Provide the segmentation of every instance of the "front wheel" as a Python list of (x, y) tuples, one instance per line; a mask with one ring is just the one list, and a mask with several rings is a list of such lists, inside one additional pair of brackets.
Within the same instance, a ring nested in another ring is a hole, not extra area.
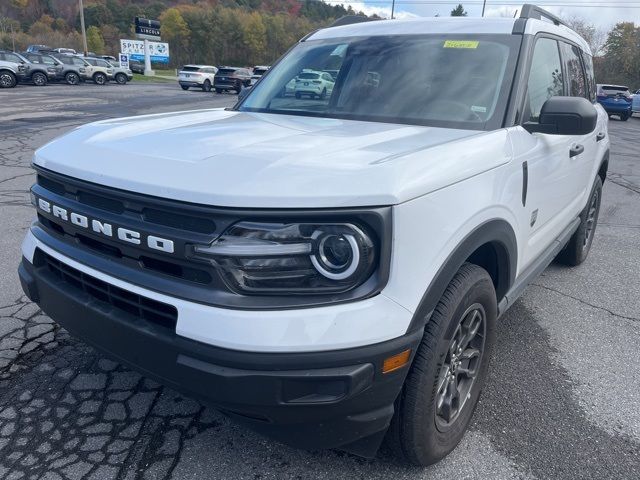
[(80, 79), (79, 75), (74, 72), (68, 72), (65, 76), (65, 80), (67, 84), (72, 85), (78, 85), (80, 81)]
[(496, 294), (492, 280), (488, 273), (479, 266), (467, 263), (463, 265), (453, 278), (426, 324), (424, 334), (398, 400), (387, 438), (396, 454), (412, 464), (426, 466), (437, 462), (446, 456), (458, 445), (466, 430), (476, 407), (487, 372), (491, 352), (495, 337), (497, 310)]
[(93, 77), (94, 82), (99, 85), (105, 85), (107, 82), (107, 76), (103, 73), (97, 72)]
[(127, 83), (128, 79), (126, 75), (122, 73), (118, 73), (117, 75), (116, 73), (115, 79), (118, 84), (123, 85)]
[(621, 121), (627, 121), (629, 119), (630, 115), (631, 114), (626, 113), (621, 115), (620, 116)]
[(189, 90), (189, 86), (181, 85), (182, 90), (186, 91)]
[(223, 89), (219, 88), (216, 88), (215, 91), (217, 94), (221, 94), (223, 93)]
[(202, 90), (205, 92), (210, 92), (212, 87), (211, 88), (211, 83), (209, 80), (205, 80), (204, 84), (203, 82)]
[(577, 266), (584, 262), (588, 255), (591, 248), (597, 225), (601, 202), (602, 190), (602, 182), (601, 177), (597, 176), (590, 195), (587, 205), (580, 215), (580, 224), (564, 248), (555, 259), (560, 263), (570, 266)]
[(32, 75), (31, 79), (34, 85), (37, 86), (46, 86), (48, 81), (47, 77), (44, 73), (40, 72), (36, 72)]
[(12, 72), (8, 71), (0, 71), (0, 88), (12, 88), (16, 86), (17, 82), (17, 78)]

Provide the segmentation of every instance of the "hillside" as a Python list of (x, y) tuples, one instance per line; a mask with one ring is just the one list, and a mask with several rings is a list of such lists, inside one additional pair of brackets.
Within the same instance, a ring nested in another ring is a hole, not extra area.
[[(332, 6), (317, 0), (84, 0), (88, 44), (91, 51), (113, 55), (118, 52), (120, 38), (133, 38), (132, 27), (135, 16), (162, 20), (162, 39), (170, 43), (172, 66), (190, 62), (248, 65), (257, 64), (270, 64), (289, 48), (294, 42), (312, 30), (326, 25), (343, 15), (356, 13), (350, 7)], [(21, 50), (30, 44), (45, 44), (54, 47), (67, 47), (82, 50), (77, 0), (1, 0), (0, 5), (0, 48)]]

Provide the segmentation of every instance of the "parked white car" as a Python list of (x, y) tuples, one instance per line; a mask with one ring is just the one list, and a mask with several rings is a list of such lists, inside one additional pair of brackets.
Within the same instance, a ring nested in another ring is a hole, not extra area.
[(296, 98), (300, 98), (303, 96), (308, 96), (312, 98), (317, 98), (324, 99), (332, 94), (335, 83), (334, 79), (329, 73), (318, 71), (303, 71), (296, 77), (295, 82), (294, 93)]
[(250, 85), (252, 86), (269, 70), (270, 66), (257, 66), (253, 67), (252, 73), (250, 81)]
[(192, 87), (200, 88), (206, 92), (210, 92), (213, 87), (216, 73), (218, 72), (218, 68), (210, 65), (184, 65), (178, 74), (178, 82), (183, 90), (187, 90)]
[[(363, 22), (317, 30), (296, 45), (233, 107), (104, 120), (74, 129), (37, 150), (32, 161), (37, 174), (31, 197), (38, 214), (24, 239), (19, 275), (25, 294), (63, 328), (146, 375), (201, 398), (262, 433), (301, 449), (337, 448), (372, 458), (386, 437), (403, 462), (420, 465), (436, 463), (456, 447), (468, 427), (487, 376), (499, 319), (552, 260), (575, 267), (586, 260), (594, 238), (610, 152), (607, 112), (597, 103), (591, 53), (587, 42), (556, 17), (535, 6), (524, 5), (519, 18), (425, 18)], [(332, 95), (329, 103), (281, 95), (287, 83), (296, 76), (311, 95)], [(520, 338), (522, 355), (538, 338)], [(321, 70), (338, 71), (336, 84), (323, 77)], [(598, 268), (599, 257), (582, 269)]]

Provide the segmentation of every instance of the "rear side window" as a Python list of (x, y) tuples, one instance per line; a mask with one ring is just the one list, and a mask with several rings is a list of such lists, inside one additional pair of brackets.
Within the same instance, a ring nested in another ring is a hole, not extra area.
[(561, 47), (565, 63), (569, 90), (568, 95), (570, 96), (588, 98), (587, 85), (583, 68), (580, 56), (580, 50), (576, 47), (561, 41)]
[(594, 72), (593, 61), (592, 56), (585, 53), (583, 53), (582, 57), (583, 59), (588, 87), (589, 93), (589, 98), (592, 102), (596, 102), (597, 89), (595, 77)]
[(547, 38), (539, 38), (536, 42), (528, 82), (528, 99), (529, 117), (525, 116), (525, 120), (537, 122), (543, 105), (548, 99), (554, 96), (563, 95), (564, 91), (564, 82), (563, 78), (561, 60), (557, 41)]

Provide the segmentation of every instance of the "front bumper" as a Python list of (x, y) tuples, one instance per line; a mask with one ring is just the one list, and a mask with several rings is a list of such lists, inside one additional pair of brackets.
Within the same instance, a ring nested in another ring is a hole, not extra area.
[(202, 399), (263, 433), (284, 443), (300, 448), (310, 449), (339, 447), (365, 456), (374, 456), (393, 415), (395, 400), (400, 391), (410, 363), (395, 371), (383, 375), (382, 365), (385, 358), (411, 348), (412, 357), (421, 338), (421, 332), (417, 331), (385, 342), (356, 348), (319, 352), (267, 353), (232, 350), (203, 343), (179, 336), (175, 331), (122, 310), (104, 301), (70, 281), (61, 280), (48, 265), (43, 251), (36, 249), (32, 262), (24, 257), (19, 268), (20, 281), (26, 294), (57, 322), (71, 333), (118, 360), (175, 389)]

